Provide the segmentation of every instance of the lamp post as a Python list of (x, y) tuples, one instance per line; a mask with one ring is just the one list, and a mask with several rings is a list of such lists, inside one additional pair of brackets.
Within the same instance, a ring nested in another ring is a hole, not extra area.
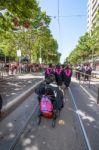
[[(40, 45), (39, 56), (39, 62), (41, 65), (42, 61), (42, 43), (40, 41)], [(46, 26), (45, 21), (42, 19), (40, 23), (40, 25), (38, 29), (40, 29), (42, 27)], [(40, 31), (41, 33), (43, 32), (41, 31)], [(40, 33), (40, 35), (41, 35), (41, 34)]]
[[(92, 67), (93, 69), (94, 59), (94, 48), (92, 48), (91, 52), (92, 50)], [(89, 33), (90, 37), (91, 39), (92, 37), (92, 31), (91, 29)]]
[(92, 69), (94, 66), (94, 48), (92, 48)]
[(21, 49), (17, 50), (17, 54), (19, 61), (18, 59), (19, 63), (19, 73), (21, 73), (21, 68), (20, 64), (21, 58), (21, 50), (19, 50)]
[(42, 54), (41, 45), (40, 48), (40, 54), (39, 61), (41, 65), (42, 62)]

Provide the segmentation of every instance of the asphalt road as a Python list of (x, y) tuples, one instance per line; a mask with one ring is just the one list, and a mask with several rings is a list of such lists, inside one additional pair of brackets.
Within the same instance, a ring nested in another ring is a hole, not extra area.
[(44, 118), (42, 118), (42, 121), (39, 127), (37, 124), (37, 110), (31, 119), (27, 127), (21, 136), (16, 145), (14, 149), (17, 150), (23, 150), (27, 149), (32, 150), (38, 149), (37, 150), (75, 150), (85, 150), (86, 148), (86, 147), (83, 135), (82, 136), (81, 128), (78, 121), (73, 104), (71, 100), (70, 99), (68, 91), (67, 90), (66, 97), (66, 101), (65, 106), (62, 111), (59, 117), (57, 120), (55, 128), (52, 128), (52, 120)]
[[(81, 118), (89, 143), (91, 147), (92, 148), (88, 150), (98, 150), (99, 144), (98, 140), (99, 138), (99, 108), (97, 104), (96, 103), (96, 99), (89, 90), (86, 90), (86, 85), (81, 84), (77, 81), (73, 79), (70, 88), (72, 92), (73, 97), (77, 106), (78, 110), (76, 111), (74, 105), (73, 100), (70, 94), (69, 89), (66, 93), (66, 101), (65, 106), (57, 120), (55, 128), (52, 128), (51, 124), (53, 120), (43, 118), (41, 123), (39, 127), (37, 124), (37, 98), (36, 94), (33, 94), (28, 97), (20, 106), (1, 122), (0, 123), (0, 148), (2, 148), (2, 150), (12, 150), (10, 149), (19, 150), (72, 150), (87, 150), (88, 148), (86, 145), (86, 141), (83, 134), (77, 115), (77, 112), (78, 112)], [(27, 125), (25, 129), (24, 128), (25, 125)], [(13, 143), (14, 145), (16, 147), (13, 147)], [(94, 92), (96, 92), (95, 89)]]
[[(38, 111), (37, 102), (37, 95), (35, 94), (30, 95), (27, 100), (23, 102), (20, 106), (1, 122), (0, 127), (0, 147), (4, 150), (12, 150), (10, 149), (21, 150), (48, 150), (86, 150), (86, 146), (85, 143), (77, 117), (75, 111), (72, 101), (70, 100), (70, 96), (68, 92), (66, 94), (66, 102), (64, 107), (60, 115), (57, 119), (57, 120), (55, 128), (52, 127), (52, 120), (43, 118), (41, 123), (39, 127), (37, 124), (37, 119), (38, 119), (37, 115)], [(26, 123), (27, 125), (26, 127), (23, 131), (23, 129)], [(13, 143), (14, 145), (16, 147), (13, 147)], [(20, 133), (21, 131), (21, 135), (20, 137)], [(27, 122), (28, 119), (28, 124)]]
[(93, 82), (93, 81), (91, 82), (90, 87), (89, 87), (88, 83), (84, 82), (86, 83), (81, 82), (83, 83), (78, 84), (77, 80), (74, 80), (74, 82), (72, 82), (71, 86), (71, 90), (77, 106), (79, 115), (80, 115), (82, 121), (88, 138), (89, 142), (90, 145), (92, 150), (99, 150), (99, 139), (98, 141), (99, 137), (99, 105), (97, 103), (97, 97), (99, 84), (99, 80)]

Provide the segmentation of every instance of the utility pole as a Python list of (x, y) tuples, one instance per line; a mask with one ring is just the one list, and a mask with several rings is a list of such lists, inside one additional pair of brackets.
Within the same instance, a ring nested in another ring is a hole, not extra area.
[(39, 61), (41, 65), (42, 62), (42, 48), (40, 44), (40, 56)]

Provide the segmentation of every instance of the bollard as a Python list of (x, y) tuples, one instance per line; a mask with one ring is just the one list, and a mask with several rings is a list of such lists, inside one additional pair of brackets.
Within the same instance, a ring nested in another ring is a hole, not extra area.
[(97, 100), (97, 104), (99, 104), (99, 88), (98, 86), (98, 91)]

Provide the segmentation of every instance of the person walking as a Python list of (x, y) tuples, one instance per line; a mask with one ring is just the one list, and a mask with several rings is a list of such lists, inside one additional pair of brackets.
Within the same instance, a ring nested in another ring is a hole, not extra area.
[(66, 66), (63, 73), (63, 78), (65, 86), (65, 87), (69, 87), (71, 80), (72, 75), (72, 71), (70, 67), (68, 66)]
[(62, 77), (62, 70), (63, 70), (61, 66), (58, 64), (57, 64), (54, 72), (56, 80), (57, 85), (61, 87), (63, 82)]
[(53, 68), (52, 64), (48, 64), (50, 65), (45, 69), (45, 79), (51, 74), (53, 74), (54, 70), (53, 72)]
[(88, 63), (87, 66), (85, 68), (85, 80), (89, 80), (91, 75), (92, 69), (90, 65)]

